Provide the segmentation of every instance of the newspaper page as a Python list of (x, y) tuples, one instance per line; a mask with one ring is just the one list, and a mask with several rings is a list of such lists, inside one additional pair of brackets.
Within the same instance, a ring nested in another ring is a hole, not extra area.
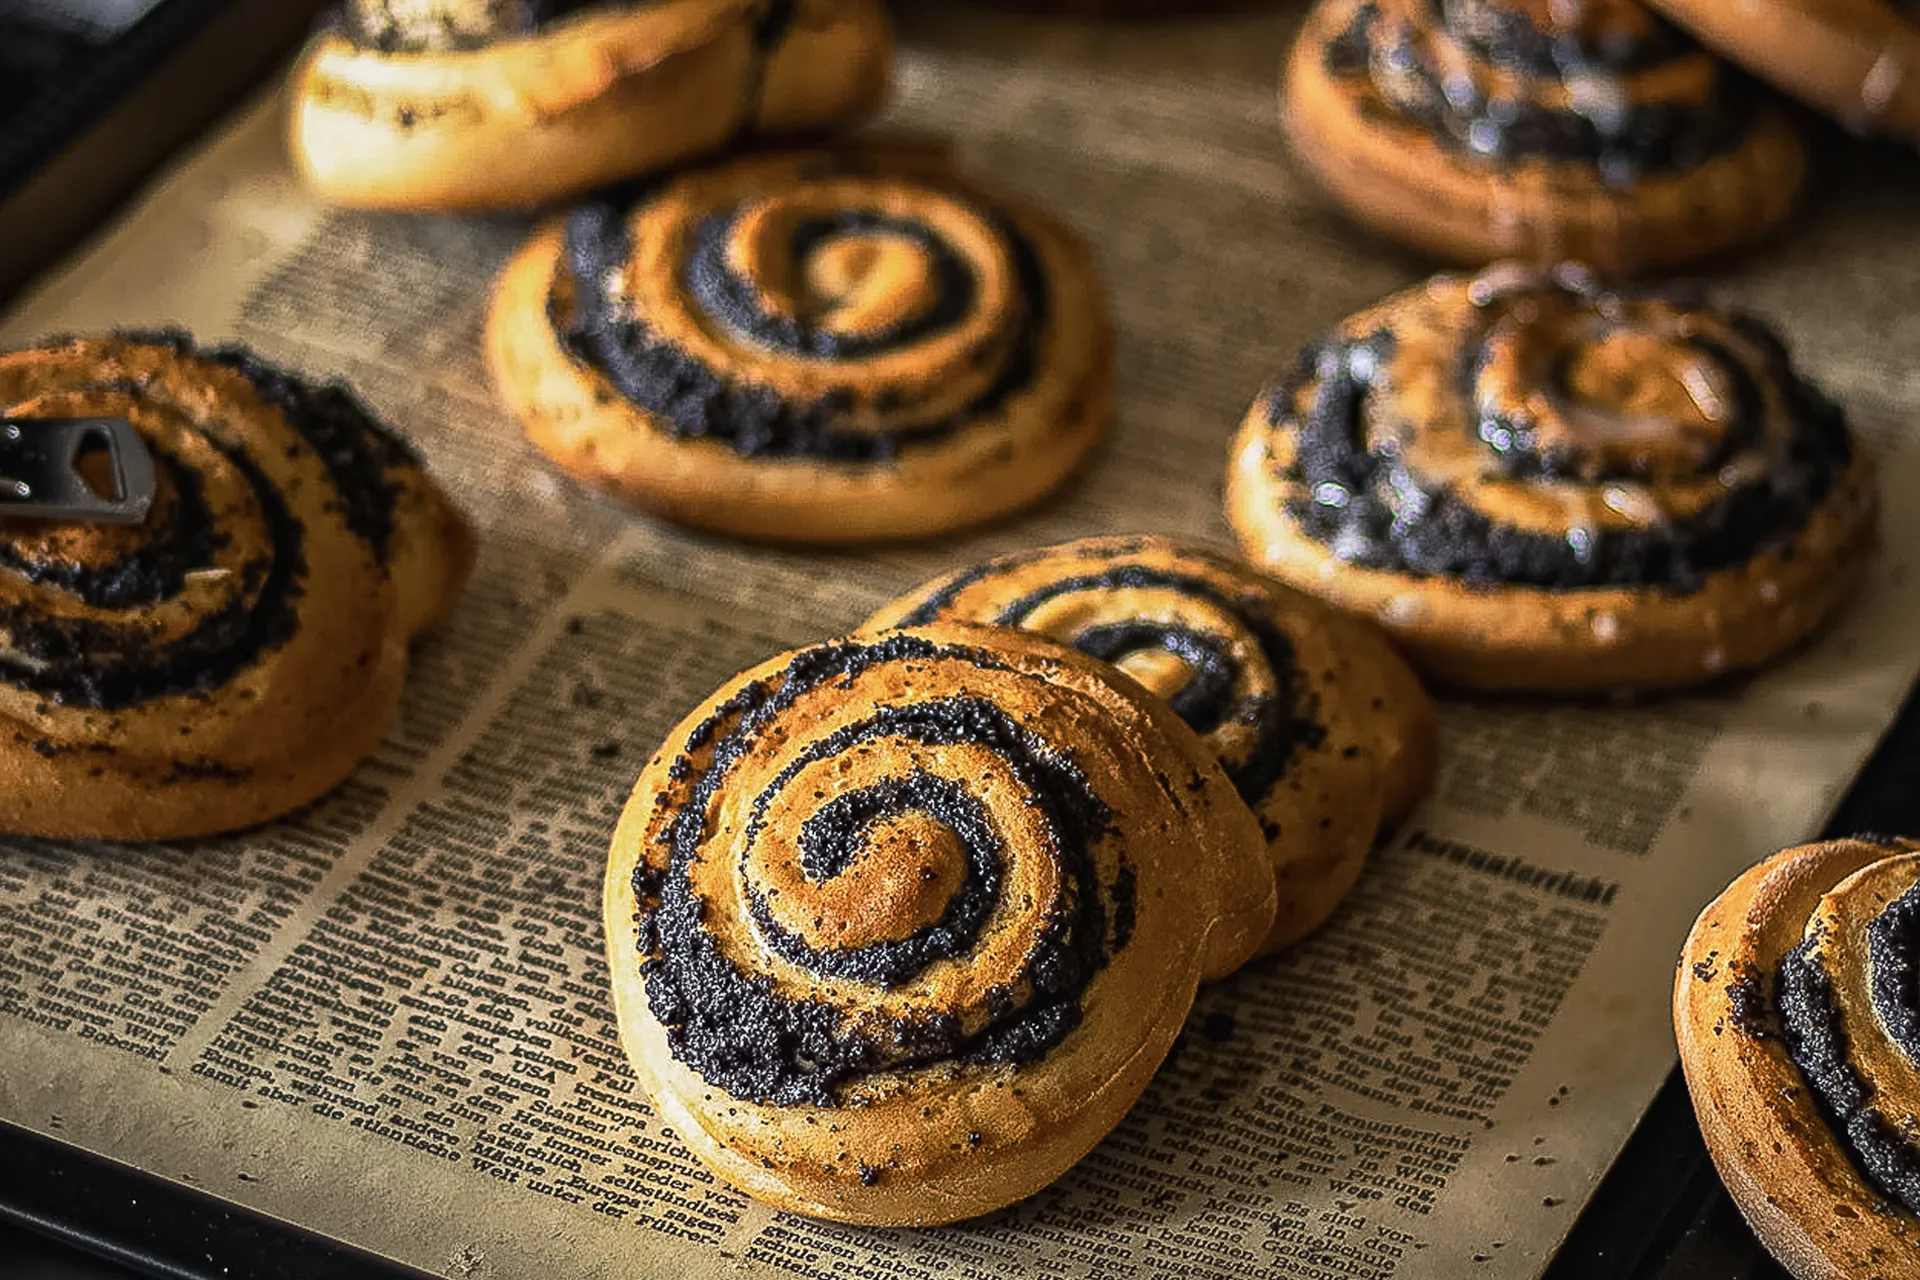
[[(984, 533), (876, 553), (802, 553), (701, 539), (628, 514), (557, 477), (494, 402), (477, 354), (486, 290), (528, 219), (379, 216), (327, 210), (300, 189), (285, 164), (277, 99), (246, 113), (0, 325), (5, 342), (103, 326), (175, 322), (319, 375), (342, 375), (418, 442), (481, 531), (479, 568), (453, 622), (420, 646), (401, 717), (377, 755), (331, 796), (292, 818), (230, 838), (138, 847), (16, 841), (0, 844), (0, 1118), (451, 1278), (636, 1276), (1289, 1277), (1307, 1280), (1537, 1276), (1674, 1060), (1667, 1010), (1674, 955), (1696, 909), (1751, 859), (1813, 833), (1892, 716), (1919, 663), (1920, 599), (1909, 573), (1920, 503), (1890, 502), (1883, 553), (1862, 599), (1816, 644), (1763, 676), (1640, 706), (1447, 701), (1440, 792), (1383, 850), (1332, 922), (1293, 951), (1204, 989), (1176, 1052), (1121, 1127), (1054, 1187), (1008, 1210), (948, 1229), (860, 1230), (778, 1213), (732, 1192), (693, 1162), (635, 1085), (612, 1025), (597, 910), (604, 849), (635, 774), (672, 723), (729, 675), (782, 649), (846, 631), (885, 598), (933, 573), (1014, 547), (1109, 531), (1161, 531), (1225, 544), (1220, 493), (1227, 439), (1253, 394), (1301, 342), (1421, 273), (1420, 265), (1356, 234), (1288, 168), (1275, 127), (1275, 69), (1297, 14), (1134, 26), (1051, 22), (971, 7), (906, 6), (894, 124), (953, 137), (959, 160), (1064, 213), (1090, 238), (1110, 284), (1121, 341), (1119, 429), (1082, 478), (1050, 504)], [(1877, 156), (1881, 173), (1847, 178), (1787, 238), (1724, 281), (1724, 295), (1779, 319), (1803, 360), (1884, 454), (1886, 493), (1920, 493), (1920, 284), (1915, 165)]]

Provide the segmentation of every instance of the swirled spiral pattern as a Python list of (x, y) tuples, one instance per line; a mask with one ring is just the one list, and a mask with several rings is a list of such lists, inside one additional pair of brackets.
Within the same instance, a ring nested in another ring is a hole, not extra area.
[(0, 356), (0, 417), (118, 417), (133, 423), (154, 456), (158, 492), (143, 524), (99, 525), (20, 520), (0, 521), (0, 718), (0, 767), (9, 782), (0, 828), (23, 833), (138, 838), (191, 834), (246, 825), (280, 813), (333, 786), (378, 740), (396, 701), (408, 640), (447, 609), (470, 556), (465, 528), (406, 448), (339, 385), (313, 386), (236, 348), (199, 350), (181, 333), (66, 340)]
[[(1753, 130), (1761, 91), (1754, 82), (1712, 56), (1635, 0), (1607, 0), (1564, 7), (1524, 0), (1363, 0), (1322, 54), (1329, 72), (1363, 77), (1381, 103), (1460, 155), (1488, 165), (1510, 165), (1530, 159), (1589, 166), (1608, 187), (1629, 187), (1647, 173), (1692, 169), (1739, 146)], [(1554, 16), (1570, 8), (1571, 20)]]
[(1614, 271), (1667, 265), (1751, 239), (1784, 215), (1804, 175), (1804, 147), (1789, 117), (1765, 88), (1703, 49), (1635, 0), (1599, 0), (1570, 6), (1539, 0), (1324, 0), (1309, 21), (1290, 66), (1288, 92), (1289, 128), (1304, 155), (1354, 210), (1378, 229), (1457, 259), (1581, 257)]
[[(1376, 615), (1452, 679), (1481, 684), (1460, 654), (1544, 644), (1593, 664), (1568, 676), (1596, 688), (1681, 682), (1760, 661), (1813, 628), (1857, 577), (1874, 529), (1871, 472), (1840, 410), (1793, 368), (1783, 343), (1760, 321), (1657, 294), (1609, 292), (1573, 268), (1549, 274), (1508, 266), (1471, 279), (1439, 277), (1356, 316), (1306, 350), (1242, 425), (1230, 481), (1230, 511), (1248, 553), (1303, 588)], [(1682, 640), (1693, 669), (1639, 669), (1653, 637)], [(1452, 653), (1441, 630), (1469, 623)]]
[(607, 880), (609, 951), (624, 1039), (655, 1101), (702, 1158), (745, 1189), (802, 1210), (855, 1221), (935, 1221), (985, 1211), (1049, 1182), (1118, 1121), (1170, 1044), (1206, 964), (1225, 951), (1244, 959), (1272, 919), (1272, 878), (1255, 824), (1231, 796), (1203, 748), (1170, 712), (1109, 679), (1097, 663), (1033, 637), (949, 625), (826, 644), (780, 657), (736, 679), (679, 727), (640, 779), (615, 838)]
[(798, 540), (844, 540), (930, 532), (1017, 509), (1059, 482), (1091, 446), (1110, 412), (1112, 368), (1105, 309), (1083, 251), (1052, 221), (971, 188), (922, 158), (814, 153), (743, 160), (656, 186), (629, 200), (590, 204), (538, 236), (505, 275), (489, 329), (495, 378), (536, 442), (578, 477), (671, 518), (745, 535)]
[(1413, 675), (1377, 634), (1309, 598), (1212, 552), (1151, 537), (1089, 539), (1005, 556), (932, 581), (882, 608), (866, 625), (877, 628), (952, 620), (1032, 630), (1111, 663), (1165, 699), (1216, 755), (1240, 795), (1262, 821), (1280, 884), (1280, 910), (1263, 950), (1282, 948), (1319, 924), (1350, 888), (1381, 825), (1403, 819), (1431, 786), (1437, 748), (1435, 712)]
[(1690, 1088), (1714, 1157), (1763, 1240), (1800, 1276), (1893, 1276), (1920, 1264), (1920, 991), (1915, 984), (1920, 953), (1920, 843), (1864, 837), (1784, 851), (1745, 874), (1703, 913), (1688, 942), (1675, 995), (1675, 1019)]

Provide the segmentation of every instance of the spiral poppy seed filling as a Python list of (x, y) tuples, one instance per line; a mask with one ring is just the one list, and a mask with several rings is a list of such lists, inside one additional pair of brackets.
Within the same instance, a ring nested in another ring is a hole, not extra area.
[[(969, 1026), (958, 1011), (909, 1016), (847, 1012), (823, 998), (786, 996), (766, 977), (743, 972), (721, 949), (694, 877), (713, 800), (758, 740), (801, 698), (884, 664), (953, 661), (1004, 672), (1007, 668), (983, 651), (897, 636), (872, 643), (827, 645), (798, 655), (777, 677), (750, 684), (693, 730), (668, 776), (691, 789), (659, 838), (669, 848), (664, 868), (642, 863), (633, 874), (645, 996), (675, 1058), (736, 1099), (777, 1104), (838, 1105), (845, 1089), (874, 1074), (947, 1063), (1025, 1063), (1040, 1059), (1080, 1023), (1083, 990), (1130, 933), (1132, 878), (1123, 868), (1106, 894), (1097, 880), (1091, 848), (1109, 831), (1112, 815), (1067, 757), (990, 702), (962, 696), (882, 708), (815, 741), (755, 796), (741, 856), (749, 861), (770, 836), (769, 807), (786, 802), (812, 766), (862, 753), (881, 743), (986, 749), (1014, 780), (1052, 847), (1025, 853), (1055, 862), (1060, 882), (1053, 900), (1033, 907), (1043, 922), (1014, 974), (986, 995), (983, 1024)], [(916, 770), (828, 796), (821, 793), (795, 840), (800, 871), (810, 886), (825, 886), (857, 870), (877, 828), (890, 821), (911, 820), (957, 841), (964, 865), (934, 921), (900, 936), (843, 947), (823, 945), (825, 922), (816, 919), (808, 937), (771, 919), (778, 906), (746, 862), (749, 912), (778, 955), (804, 973), (892, 988), (939, 962), (967, 957), (1000, 900), (1008, 852), (984, 805), (954, 782)]]
[[(1387, 110), (1412, 120), (1450, 149), (1479, 162), (1505, 166), (1534, 157), (1593, 166), (1609, 186), (1631, 186), (1645, 174), (1689, 171), (1742, 145), (1752, 132), (1759, 92), (1753, 80), (1713, 62), (1664, 21), (1647, 17), (1644, 31), (1602, 26), (1596, 31), (1544, 31), (1518, 8), (1479, 0), (1408, 0), (1409, 17), (1369, 0), (1324, 48), (1323, 61), (1329, 74), (1364, 80)], [(1699, 61), (1711, 91), (1668, 101), (1633, 101), (1627, 76), (1655, 76), (1690, 61)], [(1487, 88), (1518, 78), (1510, 91)]]
[(288, 422), (320, 458), (334, 484), (333, 504), (349, 530), (368, 545), (379, 568), (386, 569), (391, 557), (399, 487), (392, 477), (396, 469), (420, 465), (418, 452), (376, 418), (351, 390), (338, 383), (317, 384), (270, 364), (239, 347), (222, 347), (199, 353), (244, 375), (264, 401), (280, 410)]
[[(1461, 391), (1464, 399), (1478, 411), (1477, 437), (1495, 454), (1502, 472), (1515, 479), (1576, 479), (1590, 482), (1635, 478), (1632, 467), (1616, 460), (1597, 459), (1578, 450), (1550, 445), (1540, 440), (1533, 425), (1506, 402), (1477, 393), (1495, 356), (1484, 343), (1462, 362)], [(1701, 334), (1675, 334), (1673, 343), (1693, 352), (1722, 371), (1729, 388), (1730, 416), (1723, 422), (1719, 441), (1699, 463), (1702, 470), (1717, 470), (1759, 441), (1765, 406), (1759, 383), (1726, 345)], [(1577, 352), (1566, 348), (1555, 353), (1544, 374), (1543, 389), (1546, 396), (1561, 408), (1578, 400), (1570, 375)], [(1583, 341), (1597, 345), (1628, 328), (1614, 319), (1596, 316)]]
[(269, 362), (237, 344), (208, 348), (199, 346), (183, 329), (125, 330), (114, 335), (129, 342), (163, 347), (179, 355), (209, 360), (243, 375), (263, 401), (279, 410), (289, 425), (315, 451), (333, 480), (335, 506), (349, 530), (368, 544), (383, 569), (390, 558), (399, 488), (392, 475), (396, 469), (420, 467), (422, 459), (412, 445), (381, 421), (350, 388), (339, 382), (317, 383)]
[(756, 285), (730, 268), (725, 257), (740, 220), (739, 213), (709, 215), (696, 229), (687, 271), (688, 288), (712, 316), (769, 349), (822, 358), (855, 358), (897, 348), (955, 324), (974, 304), (976, 288), (972, 272), (958, 255), (923, 226), (912, 221), (865, 210), (849, 210), (837, 216), (802, 219), (790, 231), (789, 255), (794, 262), (805, 262), (829, 237), (881, 233), (899, 237), (920, 246), (932, 259), (936, 284), (932, 304), (897, 322), (870, 334), (845, 334), (814, 326), (804, 317), (768, 310)]
[[(1491, 273), (1465, 286), (1471, 304), (1435, 303), (1436, 321), (1418, 333), (1392, 321), (1365, 334), (1336, 333), (1306, 347), (1267, 401), (1267, 423), (1294, 433), (1294, 453), (1284, 473), (1293, 490), (1286, 509), (1301, 529), (1349, 564), (1411, 575), (1561, 590), (1653, 586), (1681, 596), (1699, 590), (1709, 575), (1745, 562), (1797, 534), (1852, 461), (1853, 446), (1843, 412), (1795, 371), (1779, 338), (1757, 320), (1677, 305), (1654, 294), (1624, 296), (1572, 275), (1502, 281)], [(1624, 405), (1588, 405), (1570, 384), (1572, 362), (1632, 342), (1682, 359), (1680, 380), (1713, 409), (1692, 435)], [(1507, 481), (1538, 480), (1537, 491), (1653, 508), (1619, 528), (1574, 523), (1561, 532), (1519, 527), (1481, 508), (1475, 495)], [(1400, 384), (1433, 361), (1434, 344), (1458, 343), (1455, 405), (1437, 408), (1438, 421), (1409, 421)], [(1421, 460), (1456, 452), (1445, 433), (1463, 434), (1475, 452), (1470, 480), (1433, 478)], [(1661, 506), (1663, 492), (1682, 484), (1718, 495), (1676, 515)], [(1546, 444), (1533, 432), (1547, 424), (1567, 438)]]
[[(1787, 1051), (1811, 1089), (1826, 1120), (1874, 1187), (1909, 1210), (1920, 1214), (1920, 1149), (1909, 1135), (1910, 1117), (1890, 1118), (1849, 1060), (1849, 1042), (1830, 978), (1822, 963), (1822, 949), (1839, 941), (1817, 931), (1783, 957), (1778, 980), (1778, 1005)], [(1900, 1051), (1909, 1067), (1920, 1059), (1920, 1017), (1916, 1017), (1913, 985), (1915, 948), (1920, 945), (1920, 888), (1902, 894), (1871, 921), (1866, 929), (1874, 1006), (1887, 1036)]]
[[(260, 658), (283, 644), (297, 629), (296, 605), (306, 570), (303, 526), (289, 512), (271, 482), (242, 451), (220, 450), (250, 484), (272, 547), (272, 556), (250, 561), (241, 569), (241, 590), (175, 640), (155, 646), (140, 627), (122, 628), (89, 620), (47, 617), (31, 603), (0, 609), (0, 625), (16, 658), (0, 659), (0, 680), (48, 696), (54, 703), (103, 710), (125, 709), (155, 698), (217, 689)], [(158, 574), (144, 580), (146, 598), (108, 607), (134, 607), (171, 598)], [(118, 568), (140, 581), (131, 564), (124, 562)], [(159, 530), (162, 541), (173, 541), (174, 529)], [(187, 525), (183, 541), (192, 542), (192, 524)]]
[[(935, 923), (920, 927), (905, 938), (842, 949), (817, 948), (775, 921), (762, 890), (750, 884), (747, 893), (750, 909), (778, 954), (804, 968), (837, 977), (864, 979), (891, 988), (919, 974), (935, 962), (964, 954), (998, 901), (1004, 850), (985, 810), (953, 782), (922, 773), (837, 796), (803, 823), (800, 834), (801, 867), (811, 882), (825, 883), (848, 869), (862, 851), (863, 839), (881, 819), (921, 813), (957, 836), (966, 852), (966, 876)], [(782, 787), (806, 764), (853, 747), (858, 741), (871, 738), (879, 726), (871, 723), (857, 732), (823, 741), (775, 781), (775, 789)], [(931, 743), (942, 739), (924, 734), (923, 726), (892, 725), (885, 730)], [(768, 796), (762, 795), (748, 837), (749, 845), (760, 830)]]
[(1920, 979), (1916, 950), (1920, 948), (1920, 889), (1912, 889), (1895, 900), (1870, 923), (1867, 934), (1873, 979), (1872, 988), (1874, 1006), (1888, 1035), (1912, 1061), (1920, 1062)]
[[(0, 680), (65, 705), (115, 711), (165, 696), (215, 690), (287, 640), (297, 628), (296, 606), (307, 570), (304, 529), (270, 478), (243, 448), (202, 433), (190, 406), (169, 400), (157, 385), (112, 381), (58, 389), (123, 397), (180, 421), (241, 477), (258, 509), (267, 549), (233, 568), (238, 586), (180, 635), (157, 644), (139, 617), (125, 623), (50, 615), (30, 601), (0, 609), (10, 655), (0, 659)], [(144, 525), (103, 554), (71, 560), (35, 547), (43, 528), (0, 521), (0, 565), (33, 585), (49, 588), (97, 611), (134, 611), (173, 601), (231, 540), (209, 507), (201, 477), (163, 444), (149, 440), (162, 489)], [(201, 349), (183, 332), (170, 330), (116, 334), (118, 341), (162, 348), (178, 355), (212, 361), (240, 373), (318, 455), (334, 485), (333, 504), (350, 531), (366, 543), (382, 569), (390, 556), (397, 491), (389, 468), (415, 461), (409, 449), (377, 422), (351, 393), (338, 386), (315, 386), (236, 347)]]
[[(604, 202), (584, 206), (566, 220), (564, 267), (572, 305), (550, 308), (555, 331), (575, 358), (601, 373), (620, 395), (657, 418), (674, 437), (711, 439), (749, 457), (813, 457), (844, 462), (884, 462), (916, 444), (939, 441), (1001, 410), (1008, 399), (1031, 385), (1050, 311), (1046, 276), (1032, 244), (1011, 219), (985, 212), (1009, 262), (1018, 297), (995, 376), (963, 406), (920, 418), (897, 390), (880, 394), (864, 405), (845, 387), (808, 400), (790, 400), (775, 390), (705, 364), (696, 354), (631, 312), (616, 286), (633, 264), (634, 248), (629, 219), (659, 191), (655, 186), (627, 205)], [(787, 233), (783, 256), (802, 268), (822, 247), (841, 238), (879, 235), (902, 238), (927, 252), (932, 300), (900, 321), (869, 332), (837, 333), (767, 307), (761, 284), (728, 262), (728, 247), (747, 210), (735, 208), (706, 215), (687, 237), (691, 247), (673, 267), (702, 327), (755, 348), (811, 361), (854, 360), (910, 349), (913, 344), (951, 331), (974, 311), (979, 282), (963, 255), (930, 226), (864, 209), (795, 221)], [(849, 425), (848, 416), (863, 409), (887, 416), (878, 428)]]
[(1226, 645), (1216, 637), (1190, 628), (1154, 622), (1104, 624), (1081, 632), (1073, 639), (1076, 649), (1116, 665), (1130, 655), (1158, 650), (1176, 657), (1186, 674), (1186, 682), (1169, 701), (1187, 724), (1203, 735), (1221, 726), (1232, 709), (1232, 693), (1239, 669)]
[[(1300, 752), (1316, 749), (1325, 739), (1325, 728), (1314, 719), (1291, 641), (1271, 620), (1199, 578), (1142, 565), (1123, 565), (1107, 571), (1056, 580), (1008, 604), (993, 620), (997, 626), (1022, 627), (1040, 607), (1065, 596), (1144, 588), (1165, 588), (1211, 605), (1228, 615), (1255, 640), (1262, 662), (1274, 683), (1274, 692), (1236, 699), (1234, 692), (1242, 677), (1241, 666), (1222, 637), (1170, 624), (1145, 621), (1092, 626), (1061, 639), (1089, 655), (1116, 665), (1130, 654), (1158, 649), (1176, 656), (1187, 672), (1187, 682), (1168, 698), (1177, 714), (1198, 734), (1207, 735), (1230, 721), (1257, 728), (1255, 744), (1242, 758), (1222, 760), (1238, 793), (1257, 810)], [(1006, 572), (1016, 562), (1005, 559), (977, 566), (956, 576), (901, 621), (901, 626), (920, 626), (941, 617), (962, 593), (984, 578)]]
[(158, 518), (166, 520), (169, 536), (144, 542), (107, 563), (88, 563), (32, 554), (13, 542), (0, 540), (0, 566), (30, 583), (52, 587), (95, 609), (129, 608), (156, 603), (179, 592), (189, 572), (206, 565), (228, 539), (215, 528), (198, 475), (160, 448), (149, 443), (162, 490), (170, 494), (172, 508)]

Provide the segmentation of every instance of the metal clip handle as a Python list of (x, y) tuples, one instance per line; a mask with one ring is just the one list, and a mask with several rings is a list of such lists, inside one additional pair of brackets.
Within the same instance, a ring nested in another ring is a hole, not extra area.
[[(156, 475), (150, 451), (130, 422), (113, 418), (0, 419), (0, 518), (27, 518), (89, 523), (139, 523), (145, 519), (155, 494)], [(79, 468), (83, 454), (105, 451), (113, 487), (111, 494), (99, 493)]]

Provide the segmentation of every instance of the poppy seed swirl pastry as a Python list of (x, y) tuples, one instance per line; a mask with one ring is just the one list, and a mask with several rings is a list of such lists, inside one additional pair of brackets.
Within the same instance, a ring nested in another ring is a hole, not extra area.
[(1054, 1180), (1119, 1123), (1170, 1049), (1206, 970), (1229, 968), (1254, 950), (1273, 919), (1274, 882), (1257, 825), (1198, 740), (1168, 709), (1086, 657), (1032, 635), (949, 624), (813, 646), (775, 658), (733, 679), (680, 724), (640, 777), (612, 840), (604, 900), (609, 959), (621, 1037), (656, 1110), (700, 1160), (735, 1187), (785, 1209), (848, 1222), (889, 1225), (946, 1223), (1008, 1205)]
[(1920, 990), (1915, 962), (1920, 953), (1920, 843), (1863, 837), (1787, 849), (1748, 870), (1701, 914), (1686, 942), (1674, 993), (1674, 1017), (1684, 1071), (1706, 1143), (1731, 1194), (1760, 1239), (1798, 1280), (1904, 1280), (1920, 1271)]
[(1275, 952), (1322, 924), (1356, 881), (1381, 826), (1400, 823), (1432, 788), (1437, 768), (1437, 715), (1417, 679), (1374, 628), (1210, 551), (1152, 537), (1091, 538), (1005, 556), (935, 580), (886, 605), (864, 625), (872, 630), (949, 620), (1030, 630), (1110, 663), (1168, 702), (1215, 754), (1264, 829), (1278, 882), (1279, 908), (1260, 951)]
[(531, 207), (719, 151), (741, 140), (812, 131), (863, 119), (885, 96), (891, 53), (890, 26), (876, 0), (347, 0), (293, 71), (291, 151), (302, 177), (328, 200), (358, 207), (426, 210)]
[(773, 542), (844, 542), (928, 535), (1026, 507), (1066, 479), (1112, 417), (1114, 369), (1106, 305), (1085, 249), (1054, 220), (963, 184), (938, 162), (902, 151), (856, 155), (805, 153), (743, 159), (655, 186), (631, 201), (594, 203), (542, 230), (507, 267), (496, 290), (486, 337), (493, 380), (533, 441), (576, 478), (670, 521)]
[(1789, 107), (1632, 0), (1592, 0), (1573, 6), (1549, 0), (1321, 0), (1289, 57), (1283, 117), (1296, 153), (1347, 210), (1376, 232), (1448, 261), (1476, 265), (1507, 256), (1544, 264), (1578, 258), (1613, 276), (1670, 269), (1756, 241), (1788, 214), (1805, 180), (1806, 144)]
[(1579, 271), (1499, 267), (1472, 279), (1440, 276), (1358, 314), (1300, 353), (1293, 369), (1255, 403), (1235, 440), (1228, 478), (1228, 515), (1249, 558), (1302, 589), (1381, 622), (1420, 668), (1445, 683), (1474, 688), (1598, 693), (1684, 686), (1760, 664), (1811, 633), (1859, 584), (1875, 540), (1876, 498), (1872, 466), (1838, 407), (1796, 372), (1780, 339), (1758, 320), (1657, 294), (1608, 292)]
[(156, 490), (143, 522), (131, 525), (0, 518), (0, 830), (20, 835), (121, 840), (179, 838), (238, 829), (275, 817), (326, 793), (377, 747), (397, 708), (411, 639), (447, 614), (472, 562), (469, 529), (410, 453), (342, 386), (310, 384), (235, 347), (206, 350), (170, 332), (64, 339), (0, 356), (0, 415), (13, 420), (112, 417), (130, 422), (152, 455)]

